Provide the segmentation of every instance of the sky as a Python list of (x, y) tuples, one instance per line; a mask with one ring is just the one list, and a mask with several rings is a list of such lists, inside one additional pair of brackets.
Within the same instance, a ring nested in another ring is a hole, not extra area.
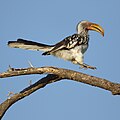
[[(120, 2), (119, 0), (76, 0), (33, 0), (11, 0), (9, 1), (5, 0), (1, 0), (0, 3), (0, 72), (3, 72), (7, 70), (9, 65), (15, 68), (22, 68), (29, 67), (28, 60), (36, 67), (48, 66), (52, 66), (69, 69), (85, 73), (91, 75), (106, 79), (116, 83), (120, 83), (119, 78), (120, 72), (119, 67), (120, 69), (120, 29), (120, 13), (119, 15), (120, 7), (119, 8)], [(3, 118), (3, 120), (19, 120), (23, 119), (30, 120), (35, 120), (39, 119), (46, 120), (80, 120), (78, 119), (85, 120), (116, 120), (120, 119), (120, 96), (114, 96), (108, 91), (95, 87), (73, 81), (63, 80), (58, 82), (47, 85), (45, 88), (39, 90), (27, 97), (19, 101), (11, 107), (6, 113)], [(103, 27), (105, 31), (105, 36), (103, 37), (97, 32), (90, 31), (90, 44), (88, 49), (85, 55), (85, 63), (92, 65), (97, 67), (97, 70), (89, 70), (79, 69), (79, 66), (63, 60), (56, 58), (52, 56), (42, 56), (40, 52), (9, 48), (6, 43), (10, 40), (15, 40), (19, 38), (23, 38), (28, 40), (32, 40), (37, 42), (50, 44), (54, 44), (68, 36), (74, 34), (76, 31), (76, 27), (77, 23), (82, 20), (87, 20), (91, 22), (95, 22)], [(46, 75), (26, 75), (28, 76), (23, 76), (0, 79), (0, 103), (7, 99), (9, 92), (17, 93), (23, 89), (28, 86), (30, 81), (33, 83)]]

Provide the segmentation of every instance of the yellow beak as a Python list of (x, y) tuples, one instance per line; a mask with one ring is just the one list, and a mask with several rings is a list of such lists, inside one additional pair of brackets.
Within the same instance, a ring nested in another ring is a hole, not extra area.
[(89, 23), (89, 26), (86, 28), (89, 30), (93, 30), (100, 33), (103, 37), (104, 35), (104, 30), (100, 25), (93, 23)]

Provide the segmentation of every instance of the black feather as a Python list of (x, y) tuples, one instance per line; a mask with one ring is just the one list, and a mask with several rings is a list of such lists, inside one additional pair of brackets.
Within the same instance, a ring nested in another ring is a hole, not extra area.
[(12, 43), (22, 43), (26, 45), (34, 45), (46, 47), (49, 47), (47, 46), (52, 47), (52, 45), (48, 45), (40, 43), (27, 40), (21, 39), (17, 39), (17, 41), (10, 41), (9, 40), (8, 45)]

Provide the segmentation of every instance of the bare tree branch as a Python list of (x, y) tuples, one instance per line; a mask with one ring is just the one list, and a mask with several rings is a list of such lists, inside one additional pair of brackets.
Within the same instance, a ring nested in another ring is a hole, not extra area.
[(16, 102), (31, 94), (37, 90), (46, 86), (47, 84), (58, 81), (59, 79), (60, 81), (60, 77), (56, 75), (50, 74), (47, 75), (47, 76), (41, 79), (32, 85), (24, 89), (20, 92), (15, 94), (11, 97), (9, 98), (1, 104), (0, 105), (0, 120), (1, 120), (5, 113), (9, 108), (11, 106)]
[(20, 100), (36, 91), (37, 90), (45, 86), (50, 83), (51, 83), (64, 79), (73, 80), (79, 82), (80, 82), (94, 86), (107, 90), (112, 92), (113, 95), (120, 95), (120, 84), (111, 82), (105, 79), (100, 78), (93, 76), (92, 76), (71, 70), (59, 68), (53, 67), (44, 67), (36, 68), (30, 67), (32, 68), (23, 68), (17, 69), (11, 68), (6, 72), (4, 72), (0, 74), (0, 78), (3, 78), (17, 76), (23, 75), (38, 74), (48, 74), (48, 75), (40, 80), (34, 84), (26, 88), (19, 93), (15, 94), (11, 97), (5, 101), (0, 105), (0, 118), (2, 118), (5, 113), (10, 106), (19, 100)]
[(94, 86), (102, 88), (106, 90), (107, 90), (111, 91), (113, 95), (119, 95), (120, 93), (120, 84), (111, 82), (105, 79), (100, 78), (93, 76), (88, 75), (83, 73), (71, 70), (59, 68), (53, 67), (44, 67), (36, 68), (30, 67), (32, 68), (26, 68), (16, 69), (12, 68), (6, 72), (0, 74), (0, 78), (10, 77), (23, 75), (38, 74), (53, 74), (57, 75), (63, 79), (68, 79), (84, 83)]

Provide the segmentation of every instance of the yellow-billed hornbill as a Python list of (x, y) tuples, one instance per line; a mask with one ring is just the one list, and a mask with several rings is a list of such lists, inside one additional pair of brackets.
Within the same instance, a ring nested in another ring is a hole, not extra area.
[(88, 47), (89, 37), (88, 32), (89, 30), (93, 30), (98, 32), (101, 33), (102, 36), (104, 36), (104, 31), (102, 27), (100, 25), (93, 23), (84, 20), (84, 21), (79, 22), (77, 26), (77, 33), (70, 36), (57, 43), (54, 45), (48, 45), (35, 42), (29, 41), (30, 40), (19, 39), (16, 41), (9, 41), (7, 45), (13, 48), (19, 48), (31, 50), (43, 51), (45, 52), (41, 55), (53, 55), (57, 57), (61, 58), (65, 60), (71, 61), (72, 63), (80, 65), (83, 69), (84, 68), (96, 69), (96, 67), (90, 66), (84, 63), (83, 58), (84, 60), (84, 54), (86, 51)]

